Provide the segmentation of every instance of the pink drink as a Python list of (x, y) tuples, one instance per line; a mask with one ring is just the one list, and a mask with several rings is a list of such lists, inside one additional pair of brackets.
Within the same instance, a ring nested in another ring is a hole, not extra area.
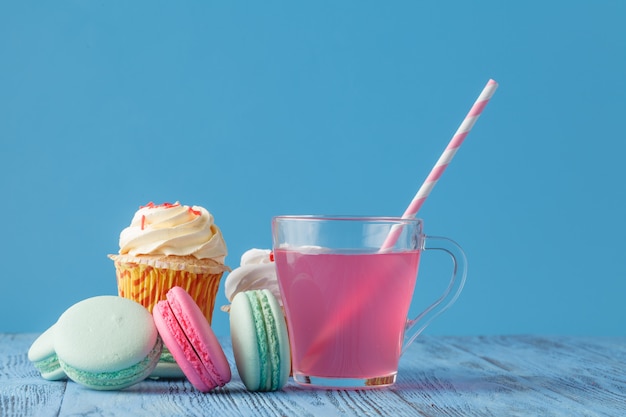
[(279, 273), (279, 282), (288, 322), (292, 355), (294, 378), (312, 377), (325, 378), (352, 378), (365, 379), (395, 376), (402, 347), (405, 325), (416, 279), (420, 255), (420, 251), (416, 250), (392, 253), (341, 254), (331, 253), (307, 253), (278, 249), (273, 252)]

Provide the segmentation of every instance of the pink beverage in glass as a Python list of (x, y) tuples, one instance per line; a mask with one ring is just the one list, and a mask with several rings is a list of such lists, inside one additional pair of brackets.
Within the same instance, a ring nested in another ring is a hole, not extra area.
[(388, 385), (394, 382), (403, 345), (404, 332), (417, 275), (420, 253), (419, 249), (385, 253), (374, 251), (367, 253), (326, 253), (322, 251), (304, 251), (275, 249), (274, 254), (290, 335), (294, 379), (302, 383), (315, 385), (316, 381), (333, 380), (340, 378), (347, 381), (351, 379), (365, 380), (374, 379), (376, 385)]
[[(424, 235), (422, 220), (391, 217), (372, 217), (303, 215), (299, 216), (275, 216), (272, 220), (273, 248), (279, 285), (288, 326), (294, 380), (301, 386), (327, 388), (352, 388), (357, 389), (389, 386), (395, 382), (401, 354), (435, 317), (447, 309), (457, 298), (465, 282), (466, 260), (461, 247), (447, 238)], [(421, 253), (430, 250), (445, 251), (453, 261), (453, 272), (444, 294), (413, 319), (407, 317), (414, 290)]]

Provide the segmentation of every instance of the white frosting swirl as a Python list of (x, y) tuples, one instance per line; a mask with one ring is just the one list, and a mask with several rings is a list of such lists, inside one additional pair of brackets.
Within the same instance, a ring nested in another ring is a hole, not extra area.
[(225, 280), (225, 294), (227, 299), (232, 302), (232, 300), (237, 293), (251, 290), (264, 289), (269, 289), (282, 306), (279, 286), (277, 278), (275, 265), (271, 258), (271, 251), (268, 249), (258, 249), (254, 248), (247, 251), (241, 256), (241, 265), (230, 273)]
[(165, 255), (186, 256), (191, 255), (199, 259), (211, 258), (223, 264), (228, 251), (220, 230), (214, 223), (213, 217), (205, 208), (198, 206), (188, 207), (177, 202), (173, 204), (166, 203), (159, 205), (151, 203), (140, 208), (135, 214), (129, 227), (122, 230), (119, 240), (120, 254), (139, 255)]

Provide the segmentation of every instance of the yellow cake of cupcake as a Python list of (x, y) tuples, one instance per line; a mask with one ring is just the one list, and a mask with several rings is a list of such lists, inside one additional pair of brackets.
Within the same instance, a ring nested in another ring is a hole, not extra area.
[(213, 216), (203, 207), (182, 205), (177, 202), (156, 205), (152, 203), (140, 207), (133, 217), (131, 224), (120, 233), (118, 254), (108, 256), (114, 261), (116, 272), (119, 295), (139, 302), (151, 312), (158, 301), (166, 299), (167, 290), (175, 286), (181, 286), (192, 296), (203, 312), (207, 320), (211, 323), (215, 300), (223, 273), (230, 270), (224, 263), (228, 251), (219, 227), (215, 225)]

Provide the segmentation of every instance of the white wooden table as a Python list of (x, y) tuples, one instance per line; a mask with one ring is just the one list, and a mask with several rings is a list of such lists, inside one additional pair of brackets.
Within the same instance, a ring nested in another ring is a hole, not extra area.
[(281, 391), (273, 393), (248, 393), (236, 373), (229, 338), (220, 338), (233, 369), (233, 380), (224, 388), (205, 394), (199, 393), (185, 380), (148, 380), (121, 391), (105, 392), (88, 390), (72, 382), (51, 382), (43, 380), (27, 359), (26, 352), (37, 334), (0, 334), (0, 416), (147, 416), (151, 417), (168, 416), (364, 416), (368, 415), (407, 416), (626, 416), (626, 338), (537, 337), (533, 336), (444, 337), (421, 336), (407, 351), (401, 361), (397, 383), (392, 388), (363, 391), (304, 390), (291, 382)]

